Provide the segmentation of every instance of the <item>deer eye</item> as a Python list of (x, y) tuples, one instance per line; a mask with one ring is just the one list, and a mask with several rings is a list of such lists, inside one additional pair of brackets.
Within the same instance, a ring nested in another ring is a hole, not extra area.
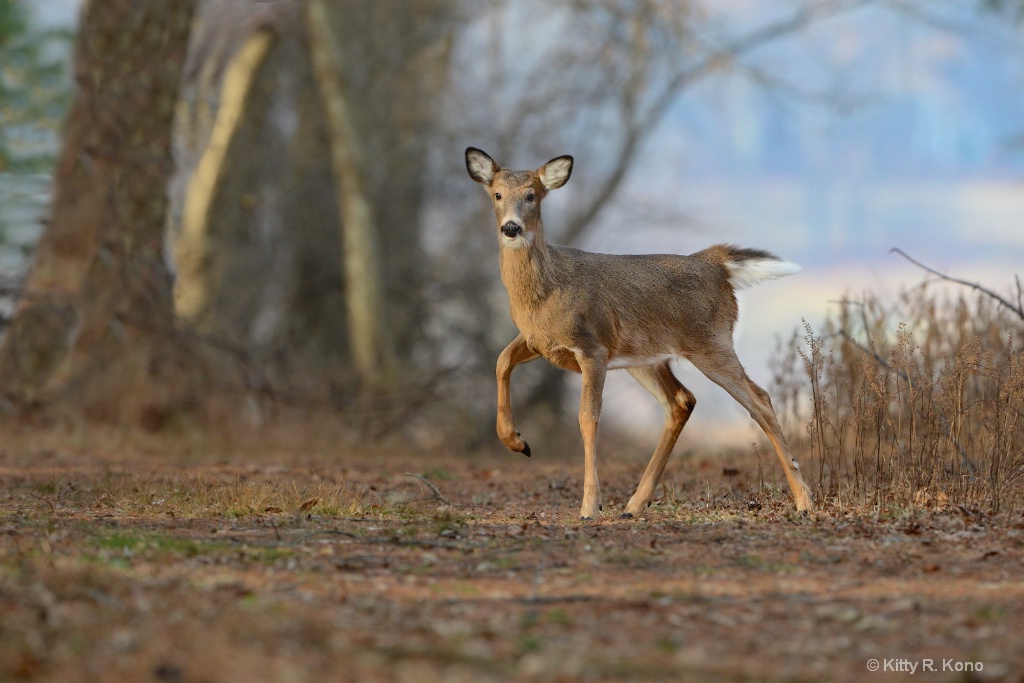
[(494, 196), (495, 200), (501, 200), (502, 198), (502, 197), (501, 193), (495, 193)]
[(526, 201), (531, 202), (533, 202), (535, 198), (535, 194), (533, 192), (529, 192), (526, 197)]

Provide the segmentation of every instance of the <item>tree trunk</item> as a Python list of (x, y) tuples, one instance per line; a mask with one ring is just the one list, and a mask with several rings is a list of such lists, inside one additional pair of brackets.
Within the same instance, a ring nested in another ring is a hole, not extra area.
[(396, 384), (394, 351), (389, 322), (383, 306), (383, 285), (380, 240), (381, 234), (367, 190), (362, 146), (354, 123), (352, 93), (348, 86), (342, 49), (333, 33), (325, 3), (320, 0), (307, 0), (307, 21), (311, 58), (330, 136), (331, 158), (338, 190), (343, 250), (340, 255), (345, 281), (350, 344), (362, 394), (370, 396), (393, 393)]
[(85, 3), (75, 51), (76, 98), (67, 119), (63, 143), (55, 172), (52, 218), (37, 248), (17, 312), (0, 349), (0, 371), (8, 413), (29, 407), (62, 405), (96, 419), (160, 421), (172, 410), (192, 400), (186, 387), (188, 355), (175, 349), (170, 277), (163, 257), (167, 183), (171, 172), (170, 143), (171, 124), (194, 6), (191, 0), (140, 3), (130, 0)]
[(422, 214), (429, 161), (427, 153), (436, 130), (439, 106), (449, 79), (449, 33), (460, 10), (449, 0), (377, 0), (351, 3), (321, 2), (345, 70), (345, 87), (353, 127), (361, 143), (359, 162), (367, 199), (374, 211), (383, 291), (383, 313), (400, 372), (412, 364), (411, 357), (423, 336), (427, 318), (423, 293), (426, 274)]
[(349, 350), (342, 275), (338, 206), (328, 150), (329, 139), (308, 56), (299, 3), (263, 3), (255, 15), (251, 1), (208, 0), (202, 6), (192, 44), (174, 133), (179, 164), (172, 188), (171, 235), (176, 264), (175, 301), (178, 314), (198, 331), (244, 350), (265, 369), (278, 391), (312, 395), (349, 382)]

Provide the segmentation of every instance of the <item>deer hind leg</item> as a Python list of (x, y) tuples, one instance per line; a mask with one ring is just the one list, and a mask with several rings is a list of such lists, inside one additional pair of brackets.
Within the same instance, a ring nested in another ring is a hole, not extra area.
[(583, 520), (593, 520), (598, 518), (601, 505), (600, 487), (597, 470), (597, 429), (600, 417), (603, 389), (607, 368), (605, 359), (599, 358), (587, 358), (581, 354), (577, 354), (582, 376), (582, 388), (579, 415), (580, 428), (584, 444), (585, 455), (584, 488), (580, 516)]
[(810, 491), (799, 470), (799, 465), (786, 443), (767, 392), (753, 382), (748, 378), (733, 349), (729, 348), (713, 355), (688, 358), (703, 374), (723, 388), (746, 409), (765, 433), (774, 447), (790, 486), (796, 507), (798, 511), (813, 511), (813, 503)]
[(540, 356), (529, 347), (521, 333), (505, 348), (499, 356), (496, 366), (496, 373), (498, 393), (497, 398), (497, 419), (496, 430), (499, 437), (506, 447), (515, 452), (521, 452), (529, 457), (531, 453), (529, 446), (514, 427), (511, 410), (510, 383), (511, 374), (516, 365), (536, 359)]
[(654, 495), (655, 489), (660, 481), (670, 454), (696, 403), (696, 399), (691, 392), (682, 385), (672, 373), (668, 362), (654, 366), (650, 366), (628, 369), (629, 374), (661, 403), (666, 416), (664, 429), (660, 440), (635, 492), (628, 502), (622, 517), (631, 518), (642, 513), (650, 503)]

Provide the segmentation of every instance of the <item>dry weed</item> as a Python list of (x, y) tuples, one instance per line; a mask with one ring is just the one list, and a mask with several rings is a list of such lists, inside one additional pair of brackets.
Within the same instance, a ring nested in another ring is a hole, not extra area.
[(288, 476), (277, 474), (241, 475), (211, 474), (200, 472), (176, 472), (80, 473), (73, 478), (32, 486), (27, 497), (39, 510), (56, 515), (89, 512), (114, 515), (163, 515), (181, 518), (234, 518), (271, 514), (297, 514), (336, 517), (362, 516), (376, 505), (365, 492), (353, 490), (344, 483), (312, 474), (305, 476)]
[(1021, 320), (987, 295), (953, 294), (926, 284), (902, 293), (895, 305), (886, 306), (874, 295), (839, 302), (838, 312), (827, 319), (824, 334), (818, 334), (805, 322), (802, 338), (795, 333), (787, 346), (781, 345), (774, 359), (774, 387), (780, 420), (806, 422), (806, 436), (794, 444), (817, 469), (818, 498), (839, 509), (870, 507), (889, 509), (958, 506), (969, 511), (999, 512), (1019, 507), (1024, 500), (1024, 356), (1016, 340), (1022, 329)]

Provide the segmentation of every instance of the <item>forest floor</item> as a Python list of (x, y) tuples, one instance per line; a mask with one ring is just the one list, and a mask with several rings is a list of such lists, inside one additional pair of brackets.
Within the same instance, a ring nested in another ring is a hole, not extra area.
[(656, 502), (641, 519), (618, 517), (646, 462), (641, 454), (607, 458), (601, 468), (605, 512), (597, 522), (579, 521), (582, 461), (574, 455), (526, 458), (494, 449), (480, 455), (265, 455), (242, 458), (78, 449), (25, 449), (8, 445), (0, 451), (0, 681), (468, 681), (884, 681), (907, 677), (925, 681), (1024, 680), (1024, 519), (1019, 511), (995, 515), (964, 509), (834, 510), (799, 516), (765, 464), (749, 457), (674, 456)]

